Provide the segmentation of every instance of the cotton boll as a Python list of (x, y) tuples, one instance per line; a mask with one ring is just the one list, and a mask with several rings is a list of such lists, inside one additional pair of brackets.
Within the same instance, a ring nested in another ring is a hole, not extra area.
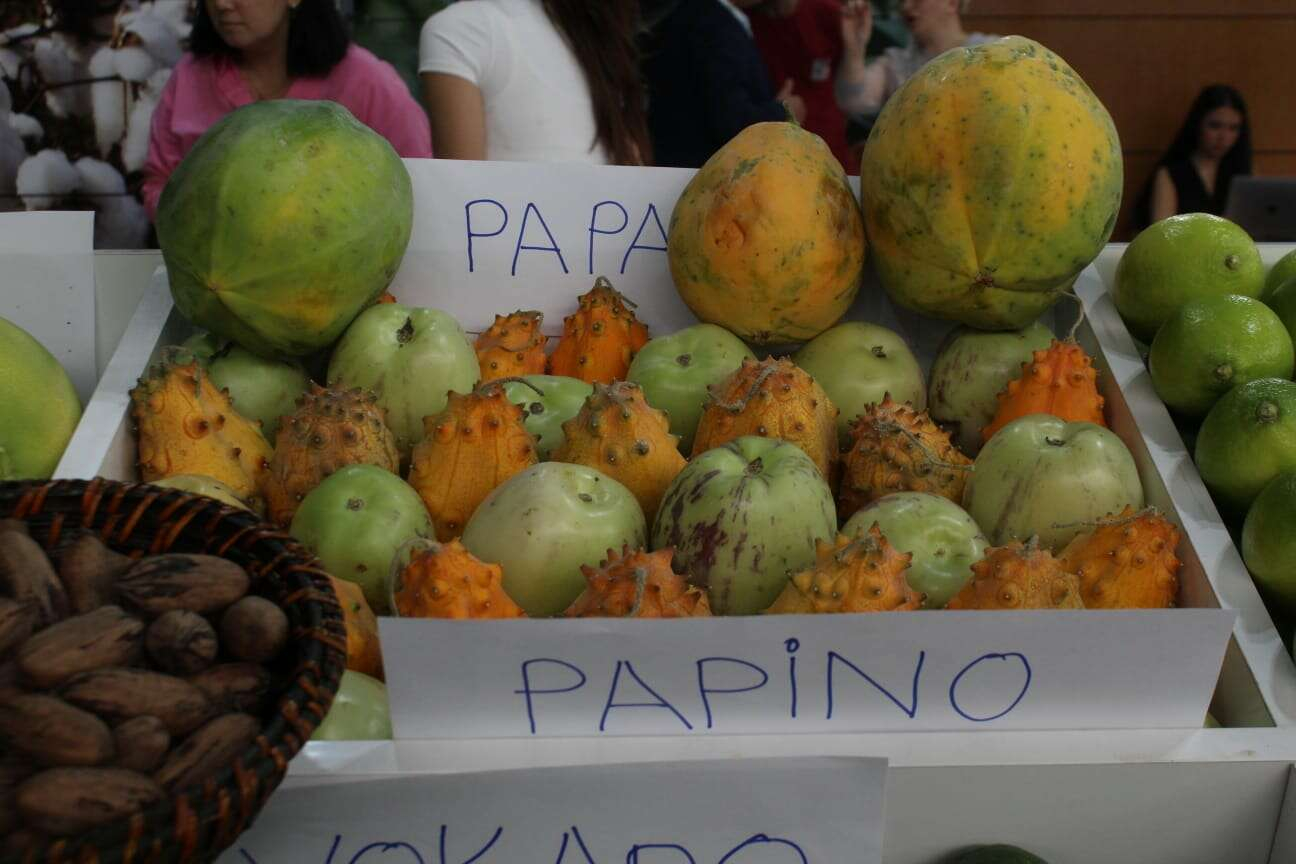
[[(77, 76), (79, 49), (57, 34), (52, 37), (34, 40), (32, 54), (42, 80), (48, 85), (56, 85), (74, 80)], [(77, 116), (89, 110), (86, 86), (69, 86), (48, 90), (45, 94), (45, 101), (51, 112), (58, 118)]]
[(49, 209), (58, 200), (77, 190), (81, 177), (61, 150), (45, 149), (24, 160), (17, 171), (16, 190), (28, 210)]
[(14, 50), (0, 47), (0, 79), (16, 80), (18, 76), (20, 67), (22, 60), (21, 56)]
[(135, 82), (145, 82), (157, 68), (157, 63), (151, 55), (143, 48), (133, 47), (128, 47), (112, 51), (116, 74), (128, 81)]
[(9, 114), (9, 125), (25, 142), (33, 144), (39, 143), (43, 139), (44, 131), (42, 124), (33, 116), (26, 114)]
[(122, 16), (123, 31), (137, 35), (148, 54), (161, 65), (174, 66), (179, 60), (183, 52), (180, 35), (172, 23), (154, 11), (151, 6)]
[(121, 195), (125, 193), (126, 187), (124, 178), (111, 164), (88, 157), (82, 157), (75, 162), (74, 167), (80, 178), (79, 190), (91, 196), (106, 196)]
[(96, 213), (94, 235), (95, 249), (141, 249), (147, 241), (149, 226), (147, 215), (142, 205), (133, 197), (123, 196), (96, 201), (95, 208)]
[[(126, 85), (119, 81), (101, 81), (90, 85), (96, 141), (101, 156), (107, 156), (114, 144), (121, 140), (125, 130), (127, 112), (126, 103)], [(110, 47), (103, 47), (92, 56), (89, 65), (90, 76), (94, 78), (109, 77), (117, 74), (115, 52)]]
[(0, 45), (7, 44), (10, 40), (28, 37), (40, 29), (40, 25), (35, 23), (26, 23), (7, 30), (0, 34)]
[(125, 138), (122, 145), (121, 156), (123, 166), (127, 172), (142, 170), (147, 159), (152, 117), (160, 98), (160, 89), (154, 92), (150, 82), (131, 109)]
[[(11, 197), (16, 191), (15, 182), (19, 167), (27, 157), (27, 150), (18, 132), (6, 123), (0, 126), (0, 197)], [(8, 118), (9, 114), (0, 112), (0, 117)]]

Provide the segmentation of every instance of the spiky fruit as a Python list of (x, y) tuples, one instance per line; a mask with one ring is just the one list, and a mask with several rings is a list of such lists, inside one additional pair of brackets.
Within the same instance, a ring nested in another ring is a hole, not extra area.
[(867, 532), (857, 537), (838, 534), (834, 541), (821, 540), (817, 542), (815, 566), (794, 575), (778, 598), (767, 610), (767, 614), (851, 613), (918, 610), (922, 602), (922, 595), (912, 589), (905, 576), (912, 555), (898, 552), (884, 537), (875, 522)]
[(631, 308), (633, 304), (617, 291), (605, 277), (599, 276), (591, 290), (580, 297), (578, 311), (564, 319), (563, 335), (549, 360), (549, 374), (573, 377), (588, 382), (608, 383), (624, 379), (634, 355), (649, 341), (649, 329), (637, 320)]
[(489, 493), (515, 474), (539, 462), (535, 442), (525, 426), (523, 410), (508, 399), (501, 380), (484, 385), (469, 394), (450, 393), (446, 409), (435, 416), (424, 418), (425, 437), (413, 450), (408, 481), (422, 498), (432, 519), (437, 539), (445, 542), (461, 535), (469, 518)]
[(132, 418), (137, 431), (140, 474), (146, 483), (178, 474), (201, 474), (222, 482), (232, 489), (235, 495), (250, 503), (259, 502), (258, 489), (269, 464), (272, 449), (255, 423), (238, 414), (225, 392), (217, 389), (195, 361), (179, 363), (168, 357), (151, 369), (130, 392)]
[(768, 358), (762, 361), (744, 359), (740, 368), (717, 386), (709, 388), (707, 403), (696, 430), (692, 452), (693, 457), (747, 434), (778, 439), (797, 445), (810, 457), (831, 487), (835, 483), (838, 454), (836, 423), (837, 409), (819, 384), (807, 373), (785, 358)]
[(1174, 554), (1179, 538), (1179, 531), (1174, 525), (1153, 510), (1137, 512), (1127, 507), (1119, 516), (1101, 521), (1092, 531), (1076, 536), (1057, 557), (1064, 569), (1078, 576), (1085, 608), (1095, 609), (1146, 608), (1167, 608), (1173, 606), (1177, 597), (1179, 561)]
[(870, 404), (851, 424), (851, 444), (842, 457), (842, 473), (838, 499), (838, 516), (844, 520), (861, 508), (887, 495), (898, 492), (926, 492), (944, 497), (956, 503), (960, 502), (972, 462), (952, 445), (949, 434), (936, 425), (925, 411), (915, 411), (910, 405), (895, 403), (887, 394), (881, 403)]
[(282, 526), (290, 525), (301, 501), (324, 479), (342, 467), (354, 464), (374, 465), (394, 473), (399, 470), (399, 458), (393, 434), (385, 424), (385, 413), (372, 394), (357, 388), (347, 390), (337, 387), (324, 388), (312, 383), (309, 391), (298, 398), (295, 412), (281, 421), (269, 470), (262, 485), (270, 520)]
[(1083, 609), (1079, 580), (1075, 574), (1067, 571), (1059, 561), (1033, 539), (1026, 545), (1016, 541), (987, 551), (985, 558), (972, 565), (973, 578), (945, 607), (952, 610)]
[(663, 412), (648, 405), (638, 384), (618, 382), (611, 385), (597, 384), (577, 416), (563, 424), (564, 443), (551, 454), (551, 460), (589, 466), (616, 479), (634, 494), (649, 522), (654, 518), (665, 491), (687, 462), (677, 449), (678, 437), (670, 433), (669, 420)]
[(483, 383), (501, 378), (545, 373), (547, 359), (544, 349), (548, 337), (540, 331), (544, 313), (537, 311), (516, 311), (506, 316), (496, 315), (493, 325), (478, 336), (474, 345)]
[(358, 584), (329, 576), (330, 581), (343, 612), (346, 634), (347, 667), (379, 679), (384, 677), (381, 650), (378, 633), (377, 619)]
[(1001, 428), (1016, 419), (1033, 414), (1051, 414), (1069, 422), (1084, 421), (1106, 427), (1103, 413), (1104, 401), (1097, 388), (1097, 371), (1093, 368), (1092, 360), (1075, 341), (1053, 339), (1048, 349), (1034, 352), (1032, 361), (1022, 365), (1022, 374), (997, 396), (998, 407), (991, 423), (982, 430), (982, 438), (986, 442)]
[(392, 607), (400, 617), (468, 619), (501, 619), (526, 617), (525, 613), (505, 592), (502, 585), (502, 568), (497, 564), (484, 563), (470, 553), (456, 538), (448, 543), (417, 541), (410, 562), (401, 568), (398, 564), (391, 583)]
[(580, 569), (587, 582), (587, 588), (564, 613), (565, 617), (616, 617), (661, 618), (699, 617), (712, 615), (706, 593), (695, 587), (688, 585), (683, 576), (676, 574), (671, 567), (672, 548), (649, 553), (643, 550), (632, 551), (624, 544), (619, 555), (611, 548), (598, 568), (584, 565)]

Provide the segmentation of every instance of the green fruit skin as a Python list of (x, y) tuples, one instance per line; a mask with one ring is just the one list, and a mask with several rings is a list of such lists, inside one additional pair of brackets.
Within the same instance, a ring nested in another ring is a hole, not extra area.
[(943, 608), (973, 576), (971, 565), (982, 559), (988, 544), (977, 523), (958, 505), (941, 496), (917, 492), (902, 492), (884, 496), (856, 512), (840, 530), (849, 536), (862, 536), (875, 523), (893, 547), (912, 556), (906, 578), (912, 588), (924, 595), (923, 608)]
[(192, 350), (198, 360), (208, 371), (211, 381), (219, 388), (227, 389), (236, 410), (244, 417), (261, 423), (263, 433), (269, 442), (274, 442), (281, 416), (293, 414), (296, 400), (306, 390), (309, 380), (304, 368), (299, 363), (269, 360), (209, 334), (199, 334), (186, 341), (181, 347)]
[(543, 391), (543, 395), (524, 383), (513, 381), (507, 382), (504, 387), (507, 398), (524, 409), (524, 425), (536, 439), (539, 458), (546, 461), (552, 452), (566, 443), (562, 424), (576, 416), (586, 400), (593, 392), (592, 384), (568, 376), (528, 375), (521, 378)]
[(190, 321), (265, 357), (301, 357), (332, 344), (356, 315), (385, 289), (396, 273), (408, 244), (413, 218), (412, 184), (405, 166), (390, 144), (336, 103), (323, 100), (276, 100), (251, 103), (224, 116), (201, 137), (171, 176), (159, 200), (156, 222), (158, 238), (177, 308)]
[[(1258, 300), (1240, 295), (1220, 295), (1184, 303), (1161, 327), (1152, 342), (1148, 358), (1149, 373), (1157, 394), (1169, 408), (1186, 417), (1204, 416), (1220, 397), (1233, 387), (1259, 378), (1273, 377), (1290, 378), (1296, 361), (1292, 340), (1279, 316)], [(1206, 350), (1184, 351), (1184, 344), (1206, 346)]]
[(81, 404), (72, 382), (61, 364), (42, 344), (23, 329), (0, 317), (0, 468), (0, 481), (25, 479), (46, 480), (52, 476), (81, 418)]
[(1242, 517), (1263, 488), (1279, 474), (1296, 469), (1296, 382), (1271, 378), (1252, 381), (1234, 388), (1219, 399), (1203, 421), (1197, 436), (1194, 459), (1202, 479), (1225, 515)]
[(592, 468), (568, 463), (542, 462), (513, 476), (486, 496), (465, 526), (462, 541), (466, 549), (483, 561), (502, 565), (504, 590), (533, 618), (560, 615), (586, 587), (581, 565), (598, 566), (610, 549), (620, 552), (624, 544), (635, 550), (646, 546), (647, 526), (637, 499), (624, 485)]
[(1293, 340), (1296, 340), (1296, 275), (1276, 285), (1268, 295), (1264, 302), (1279, 318)]
[(359, 584), (375, 615), (385, 615), (390, 610), (386, 582), (392, 559), (399, 548), (413, 538), (434, 536), (431, 520), (418, 493), (395, 474), (373, 465), (351, 465), (340, 469), (326, 478), (303, 499), (291, 523), (289, 533), (318, 556), (330, 575)]
[(1267, 599), (1278, 604), (1288, 616), (1296, 614), (1296, 529), (1296, 471), (1289, 471), (1277, 476), (1265, 486), (1248, 509), (1241, 533), (1241, 552), (1245, 563), (1255, 582)]
[[(1258, 298), (1264, 287), (1264, 272), (1258, 249), (1246, 232), (1234, 224), (1233, 230), (1217, 230), (1202, 240), (1196, 228), (1206, 223), (1227, 229), (1227, 220), (1205, 214), (1181, 214), (1161, 221), (1140, 232), (1125, 250), (1118, 263), (1111, 295), (1118, 311), (1131, 334), (1142, 342), (1150, 344), (1161, 325), (1185, 302), (1217, 294), (1234, 294)], [(1137, 288), (1150, 284), (1173, 286), (1174, 290), (1165, 296), (1151, 297)], [(1203, 274), (1212, 274), (1211, 279), (1202, 279)]]
[(155, 481), (151, 485), (176, 489), (212, 498), (234, 507), (250, 511), (252, 509), (227, 484), (205, 475), (189, 474), (177, 474)]
[(335, 348), (329, 362), (327, 377), (329, 386), (359, 387), (373, 391), (387, 415), (387, 423), (395, 438), (403, 460), (408, 458), (414, 445), (423, 438), (423, 418), (443, 411), (450, 391), (470, 393), (481, 376), (475, 352), (460, 324), (448, 314), (437, 309), (409, 307), (401, 304), (378, 304), (359, 314)]
[(950, 333), (939, 348), (930, 370), (928, 385), (928, 410), (932, 419), (950, 431), (953, 442), (964, 454), (975, 457), (983, 445), (982, 431), (993, 419), (998, 407), (998, 394), (1004, 390), (1009, 382), (1020, 376), (1022, 364), (1030, 362), (1035, 351), (1048, 349), (1054, 334), (1042, 323), (1036, 322), (1021, 330), (987, 332), (960, 326)]
[(1282, 256), (1267, 272), (1261, 300), (1268, 304), (1273, 292), (1277, 290), (1279, 286), (1296, 278), (1296, 249)]
[(348, 669), (343, 672), (339, 686), (329, 711), (311, 737), (312, 741), (369, 740), (388, 740), (393, 737), (387, 689), (383, 682), (361, 672)]
[(1049, 864), (1044, 859), (1016, 846), (1005, 844), (994, 844), (980, 846), (962, 851), (949, 860), (946, 864)]
[(839, 411), (837, 419), (839, 441), (843, 446), (850, 441), (850, 423), (865, 411), (868, 405), (882, 402), (887, 393), (895, 403), (910, 403), (916, 411), (926, 409), (927, 397), (921, 368), (902, 336), (887, 328), (864, 322), (852, 321), (836, 325), (813, 339), (794, 354), (792, 360), (820, 384)]
[(674, 548), (673, 568), (707, 591), (712, 612), (719, 615), (752, 615), (763, 611), (775, 601), (792, 575), (814, 564), (817, 540), (830, 540), (836, 536), (836, 510), (831, 491), (813, 462), (799, 447), (776, 439), (746, 435), (693, 458), (667, 489), (655, 521), (652, 541), (654, 549)]
[(1068, 423), (1052, 415), (1038, 414), (1019, 418), (1000, 429), (978, 454), (964, 493), (963, 506), (985, 533), (991, 544), (997, 546), (1038, 536), (1041, 544), (1056, 553), (1094, 521), (1121, 512), (1126, 505), (1138, 511), (1144, 504), (1144, 495), (1134, 458), (1119, 437), (1109, 430), (1092, 423), (1078, 422)]
[(690, 453), (697, 426), (704, 409), (709, 387), (719, 383), (739, 368), (744, 358), (756, 359), (754, 354), (741, 339), (718, 325), (703, 323), (652, 339), (635, 355), (627, 374), (627, 380), (639, 385), (648, 404), (667, 413), (671, 433), (679, 437), (678, 446), (682, 453)]

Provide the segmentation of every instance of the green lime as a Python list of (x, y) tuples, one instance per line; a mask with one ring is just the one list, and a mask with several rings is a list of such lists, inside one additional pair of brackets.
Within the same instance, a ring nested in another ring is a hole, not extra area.
[(1181, 306), (1188, 301), (1218, 294), (1235, 294), (1258, 298), (1264, 286), (1264, 266), (1255, 243), (1241, 227), (1225, 219), (1205, 213), (1191, 213), (1171, 217), (1153, 224), (1139, 234), (1124, 252), (1118, 264), (1112, 293), (1115, 304), (1132, 335), (1146, 343), (1151, 341), (1159, 327)]
[[(1296, 334), (1296, 275), (1295, 275), (1276, 286), (1264, 302), (1272, 309), (1282, 322), (1290, 334)], [(1296, 339), (1296, 335), (1291, 338)]]
[(1282, 472), (1296, 470), (1296, 382), (1266, 377), (1235, 387), (1218, 400), (1203, 422), (1196, 442), (1195, 459), (1200, 475), (1217, 502), (1228, 515), (1242, 516), (1266, 484)]
[(1241, 548), (1243, 558), (1255, 582), (1267, 599), (1278, 604), (1288, 614), (1296, 614), (1296, 529), (1296, 472), (1288, 471), (1277, 476), (1264, 487), (1249, 509), (1242, 529)]
[(1282, 284), (1296, 278), (1296, 249), (1282, 256), (1270, 269), (1267, 274), (1261, 299), (1267, 303), (1274, 291)]
[(1171, 409), (1185, 416), (1203, 416), (1221, 396), (1234, 386), (1260, 378), (1290, 378), (1296, 361), (1291, 337), (1279, 316), (1258, 300), (1240, 295), (1217, 295), (1184, 303), (1159, 329), (1153, 341), (1148, 359), (1149, 370), (1156, 392)]
[(81, 408), (79, 398), (64, 368), (46, 348), (23, 329), (0, 317), (0, 467), (0, 480), (23, 479), (49, 479), (57, 466), (80, 418)]
[(1019, 847), (1007, 844), (995, 844), (974, 847), (964, 850), (948, 860), (948, 864), (1048, 864), (1043, 859)]

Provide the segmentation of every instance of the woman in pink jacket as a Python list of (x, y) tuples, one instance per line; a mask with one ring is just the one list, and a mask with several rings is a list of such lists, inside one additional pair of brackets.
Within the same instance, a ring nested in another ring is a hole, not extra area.
[(284, 98), (332, 100), (344, 106), (359, 120), (386, 138), (401, 157), (431, 158), (432, 150), (429, 120), (393, 67), (351, 42), (333, 0), (199, 0), (190, 41), (190, 52), (184, 55), (172, 73), (153, 116), (143, 192), (144, 203), (151, 220), (168, 177), (202, 134), (225, 114), (254, 101)]

